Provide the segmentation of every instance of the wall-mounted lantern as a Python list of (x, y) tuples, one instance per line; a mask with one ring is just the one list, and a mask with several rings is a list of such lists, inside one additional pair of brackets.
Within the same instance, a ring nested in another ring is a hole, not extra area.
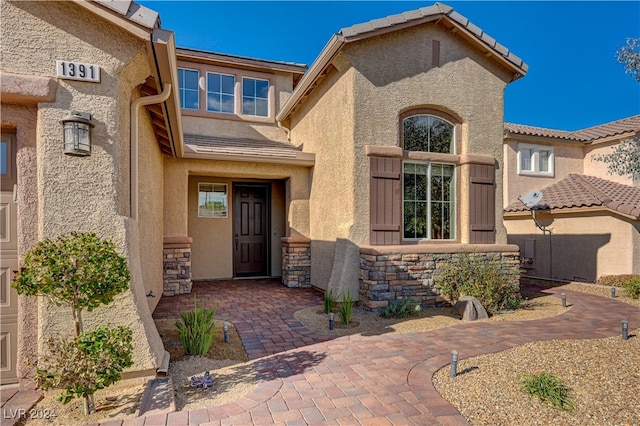
[(81, 113), (73, 110), (70, 114), (61, 120), (63, 127), (64, 153), (68, 155), (81, 156), (87, 156), (91, 154), (91, 128), (95, 126), (91, 121), (91, 113)]

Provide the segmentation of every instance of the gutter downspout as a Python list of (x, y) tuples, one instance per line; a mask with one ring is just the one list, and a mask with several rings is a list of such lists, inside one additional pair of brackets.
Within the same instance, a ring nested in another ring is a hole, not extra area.
[(131, 171), (130, 196), (131, 202), (130, 213), (130, 217), (137, 221), (138, 217), (138, 188), (139, 184), (138, 177), (138, 123), (139, 107), (166, 101), (170, 95), (172, 87), (170, 83), (165, 83), (163, 92), (157, 95), (142, 97), (136, 99), (131, 103), (130, 132), (131, 145), (130, 166)]

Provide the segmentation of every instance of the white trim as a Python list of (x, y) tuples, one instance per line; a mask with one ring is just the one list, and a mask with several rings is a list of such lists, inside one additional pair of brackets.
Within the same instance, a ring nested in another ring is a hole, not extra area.
[[(554, 147), (547, 145), (539, 145), (523, 143), (518, 143), (517, 148), (517, 171), (518, 175), (554, 177), (555, 163)], [(532, 153), (530, 155), (531, 169), (522, 169), (523, 151), (528, 150)], [(548, 152), (548, 170), (544, 171), (540, 170), (540, 152), (544, 152)]]

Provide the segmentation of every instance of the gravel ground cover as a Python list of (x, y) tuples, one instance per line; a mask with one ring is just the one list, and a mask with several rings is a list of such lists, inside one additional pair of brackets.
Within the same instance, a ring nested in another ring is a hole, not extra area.
[[(434, 375), (433, 382), (437, 391), (474, 425), (640, 425), (640, 329), (633, 329), (628, 332), (632, 337), (625, 342), (618, 336), (602, 339), (534, 342), (501, 352), (462, 360), (458, 364), (458, 371), (465, 372), (454, 379), (449, 377), (449, 368), (443, 368)], [(544, 370), (562, 379), (569, 388), (571, 397), (575, 404), (575, 411), (564, 412), (542, 404), (535, 398), (531, 399), (521, 391), (523, 373), (538, 374)], [(592, 285), (574, 283), (559, 287), (568, 290), (585, 292), (606, 297), (610, 297), (610, 288)], [(640, 307), (640, 301), (619, 296), (619, 300)]]

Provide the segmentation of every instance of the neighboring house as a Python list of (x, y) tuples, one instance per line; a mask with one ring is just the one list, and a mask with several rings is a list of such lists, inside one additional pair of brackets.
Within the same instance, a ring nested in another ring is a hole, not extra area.
[[(87, 326), (98, 323), (126, 324), (134, 327), (135, 365), (127, 374), (152, 374), (167, 360), (151, 315), (160, 297), (190, 292), (192, 281), (242, 277), (280, 277), (287, 287), (313, 287), (347, 293), (373, 309), (408, 296), (433, 305), (440, 295), (433, 287), (434, 271), (461, 251), (501, 258), (513, 269), (519, 268), (518, 246), (508, 244), (502, 220), (504, 87), (527, 72), (523, 61), (447, 5), (440, 4), (346, 28), (335, 34), (309, 69), (299, 64), (254, 59), (175, 47), (172, 32), (160, 29), (157, 13), (131, 2), (100, 1), (68, 2), (2, 1), (2, 84), (3, 208), (5, 223), (2, 250), (4, 294), (12, 294), (11, 310), (3, 307), (2, 352), (14, 367), (3, 370), (3, 383), (32, 377), (35, 358), (46, 336), (69, 329), (60, 311), (6, 289), (21, 256), (39, 240), (72, 231), (93, 231), (113, 239), (127, 257), (132, 273), (130, 291), (114, 305), (87, 315)], [(93, 130), (91, 156), (65, 156), (61, 121), (73, 110), (92, 114)], [(85, 72), (101, 72), (77, 79), (81, 64)]]
[[(640, 137), (640, 114), (635, 116), (574, 132), (554, 130), (514, 124), (505, 124), (505, 210), (504, 217), (509, 242), (519, 245), (527, 275), (571, 280), (592, 281), (603, 275), (640, 273), (640, 182), (630, 177), (608, 174), (606, 162), (595, 161), (594, 157), (608, 153), (623, 141)], [(544, 197), (537, 207), (536, 216), (543, 228), (549, 231), (544, 233), (535, 226), (530, 212), (517, 197), (531, 191), (540, 191)]]

